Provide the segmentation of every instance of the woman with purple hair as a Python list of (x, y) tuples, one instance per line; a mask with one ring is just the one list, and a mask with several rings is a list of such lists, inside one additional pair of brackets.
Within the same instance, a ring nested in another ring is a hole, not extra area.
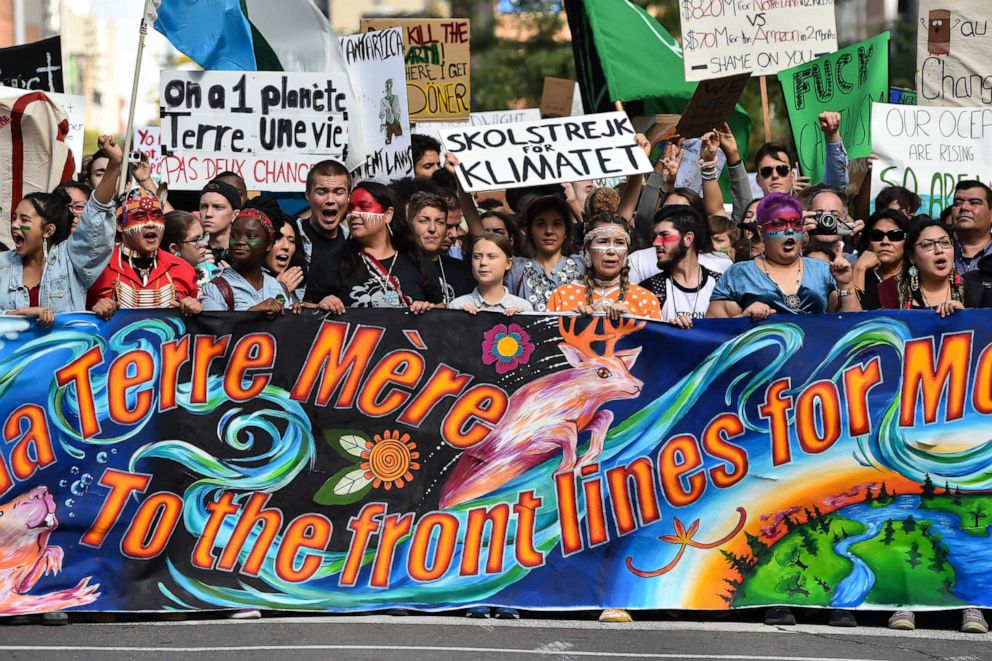
[(750, 317), (757, 322), (773, 314), (818, 313), (838, 311), (860, 311), (861, 307), (852, 284), (853, 273), (849, 261), (840, 258), (832, 263), (802, 257), (804, 214), (800, 202), (793, 196), (781, 193), (770, 193), (759, 202), (756, 213), (757, 228), (765, 247), (764, 254), (752, 260), (733, 264), (720, 279), (712, 294), (707, 316), (719, 318), (734, 317)]

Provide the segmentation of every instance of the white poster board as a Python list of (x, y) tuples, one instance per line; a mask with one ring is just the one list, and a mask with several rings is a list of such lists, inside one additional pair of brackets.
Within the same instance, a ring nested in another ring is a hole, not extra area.
[(647, 173), (653, 169), (642, 148), (635, 143), (635, 131), (627, 115), (621, 111), (575, 117), (553, 118), (523, 123), (443, 130), (441, 136), (446, 150), (459, 158), (460, 164), (455, 170), (462, 186), (468, 192), (504, 189)]
[(785, 2), (758, 0), (715, 1), (711, 0), (681, 0), (679, 4), (682, 30), (682, 49), (686, 81), (697, 81), (748, 72), (756, 76), (774, 74), (837, 50), (836, 20), (833, 0), (800, 0)]
[(917, 72), (916, 77), (919, 105), (954, 106), (992, 106), (992, 38), (989, 0), (920, 0), (917, 30)]
[[(326, 159), (338, 160), (352, 168), (361, 156), (350, 153), (348, 127), (354, 101), (350, 96), (351, 87), (345, 74), (283, 72), (173, 71), (161, 71), (160, 88), (161, 143), (163, 154), (188, 163), (196, 156), (201, 160), (230, 160), (240, 164), (244, 171), (254, 171), (256, 163), (263, 162), (263, 169), (277, 162), (316, 162)], [(168, 179), (171, 184), (187, 180), (173, 162), (167, 166), (168, 176), (179, 175), (181, 180)], [(273, 175), (253, 178), (274, 181), (280, 177)], [(266, 187), (259, 190), (275, 191), (286, 189)]]
[(352, 84), (358, 95), (358, 108), (363, 118), (364, 143), (366, 151), (365, 159), (352, 173), (357, 180), (370, 179), (386, 183), (412, 175), (413, 167), (410, 149), (411, 142), (402, 28), (392, 28), (384, 30), (347, 36), (340, 39)]
[[(163, 157), (160, 144), (161, 130), (159, 126), (141, 126), (135, 128), (133, 138), (132, 151), (147, 155), (152, 176), (157, 182), (162, 180)], [(135, 163), (138, 159), (133, 159)]]
[(988, 146), (992, 140), (992, 108), (978, 108), (926, 107), (875, 103), (872, 108), (872, 151), (879, 156), (872, 169), (871, 195), (874, 200), (882, 188), (892, 185), (904, 186), (919, 195), (923, 202), (919, 213), (936, 217), (952, 201), (955, 185), (962, 180), (978, 180), (988, 183), (992, 167), (992, 151)]
[(536, 108), (524, 108), (526, 109), (503, 110), (479, 112), (470, 113), (469, 122), (425, 122), (414, 124), (412, 130), (415, 133), (429, 136), (441, 141), (441, 131), (449, 129), (459, 129), (471, 126), (486, 126), (536, 121), (541, 119), (540, 109)]

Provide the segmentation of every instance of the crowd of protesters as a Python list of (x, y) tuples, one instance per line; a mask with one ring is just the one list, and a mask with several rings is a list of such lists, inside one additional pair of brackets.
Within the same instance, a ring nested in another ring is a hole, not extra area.
[[(205, 185), (192, 208), (180, 209), (161, 199), (141, 163), (123, 195), (116, 195), (123, 159), (121, 147), (109, 136), (100, 137), (98, 152), (86, 160), (78, 181), (64, 183), (51, 193), (30, 193), (12, 210), (12, 247), (0, 254), (0, 310), (51, 325), (56, 313), (90, 311), (107, 320), (121, 309), (177, 308), (185, 316), (211, 311), (250, 311), (273, 318), (311, 308), (336, 316), (356, 307), (403, 308), (420, 315), (444, 307), (468, 312), (631, 315), (662, 321), (691, 332), (695, 319), (745, 316), (757, 322), (776, 315), (891, 309), (928, 309), (944, 317), (964, 308), (992, 306), (992, 190), (981, 181), (959, 181), (948, 213), (937, 220), (918, 214), (921, 199), (902, 187), (887, 188), (874, 199), (874, 212), (868, 215), (870, 176), (858, 191), (849, 183), (847, 154), (840, 137), (840, 114), (822, 113), (820, 121), (827, 152), (825, 180), (814, 185), (792, 168), (793, 158), (785, 144), (767, 143), (754, 154), (752, 168), (763, 196), (753, 200), (746, 167), (731, 131), (725, 124), (702, 137), (699, 160), (702, 185), (698, 190), (674, 187), (684, 152), (680, 138), (667, 141), (650, 177), (632, 177), (618, 188), (597, 188), (590, 182), (536, 186), (477, 196), (461, 191), (453, 172), (459, 164), (430, 137), (413, 135), (414, 177), (387, 184), (355, 180), (342, 164), (327, 160), (312, 167), (302, 193), (307, 205), (294, 217), (269, 196), (252, 196), (239, 176), (226, 172)], [(718, 150), (725, 156), (732, 200), (725, 201), (716, 170)], [(962, 630), (988, 631), (980, 610), (965, 610)], [(768, 623), (796, 623), (788, 608), (768, 609)], [(914, 613), (900, 610), (889, 623), (896, 628), (914, 628)], [(853, 613), (833, 611), (831, 624), (853, 626)], [(629, 621), (627, 612), (608, 608), (605, 621)], [(657, 146), (638, 134), (637, 142), (649, 156)], [(517, 617), (513, 609), (499, 609), (498, 617)], [(487, 618), (489, 610), (481, 607), (468, 614)]]

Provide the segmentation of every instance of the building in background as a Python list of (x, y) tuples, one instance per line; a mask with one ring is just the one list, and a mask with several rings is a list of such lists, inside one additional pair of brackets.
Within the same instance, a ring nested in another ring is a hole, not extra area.
[(4, 47), (33, 42), (59, 33), (61, 26), (61, 0), (0, 0), (0, 47)]
[(837, 29), (839, 39), (844, 45), (866, 39), (883, 31), (895, 21), (906, 21), (911, 24), (915, 23), (918, 9), (918, 0), (850, 0), (849, 2), (836, 2)]
[[(67, 7), (63, 15), (63, 23), (66, 27), (62, 35), (63, 58), (65, 62), (65, 83), (67, 90), (87, 98), (87, 108), (85, 125), (106, 132), (123, 133), (125, 128), (123, 124), (124, 90), (120, 87), (119, 63), (114, 50), (106, 46), (117, 44), (117, 29), (114, 23), (88, 14), (80, 14)], [(126, 65), (132, 66), (129, 60)]]

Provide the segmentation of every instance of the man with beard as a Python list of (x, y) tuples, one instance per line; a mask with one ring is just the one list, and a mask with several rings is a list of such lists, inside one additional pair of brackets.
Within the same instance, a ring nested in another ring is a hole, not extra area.
[(719, 272), (711, 270), (701, 264), (699, 258), (700, 246), (707, 246), (709, 240), (706, 221), (698, 211), (688, 205), (673, 205), (662, 208), (655, 217), (654, 234), (654, 245), (660, 272), (640, 284), (657, 296), (662, 308), (662, 319), (682, 328), (692, 328), (692, 320), (705, 317), (709, 304), (711, 294), (720, 276)]
[(964, 180), (956, 184), (951, 210), (951, 217), (953, 221), (955, 241), (955, 264), (958, 274), (962, 275), (968, 272), (976, 270), (983, 259), (992, 253), (992, 189), (980, 181), (974, 180)]
[(313, 166), (307, 176), (305, 196), (309, 206), (309, 219), (297, 218), (297, 234), (305, 255), (307, 267), (324, 262), (331, 263), (336, 261), (345, 243), (345, 237), (340, 228), (346, 213), (352, 183), (349, 171), (343, 164), (333, 160), (324, 160)]

